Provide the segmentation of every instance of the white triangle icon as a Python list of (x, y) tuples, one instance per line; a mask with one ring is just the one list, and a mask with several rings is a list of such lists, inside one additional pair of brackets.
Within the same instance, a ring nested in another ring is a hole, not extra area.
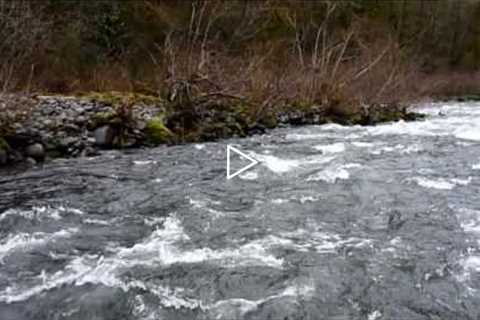
[[(230, 145), (227, 145), (227, 179), (231, 179), (236, 176), (242, 173), (251, 168), (259, 163), (259, 161), (247, 155), (236, 148)], [(242, 168), (234, 172), (233, 174), (231, 173), (230, 162), (231, 151), (250, 161), (250, 163)]]

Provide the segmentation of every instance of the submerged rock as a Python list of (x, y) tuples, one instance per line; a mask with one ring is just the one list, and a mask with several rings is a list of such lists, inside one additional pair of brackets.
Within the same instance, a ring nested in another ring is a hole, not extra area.
[(35, 143), (30, 145), (25, 149), (25, 153), (27, 156), (37, 160), (43, 160), (45, 156), (45, 149), (43, 145), (39, 143)]
[(30, 157), (28, 157), (25, 159), (25, 163), (31, 166), (33, 166), (37, 164), (37, 162), (34, 158)]

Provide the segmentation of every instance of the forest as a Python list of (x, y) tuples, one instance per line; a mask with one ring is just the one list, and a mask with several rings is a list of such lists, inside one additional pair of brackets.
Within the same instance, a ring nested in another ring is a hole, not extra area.
[(137, 92), (158, 95), (176, 95), (179, 87), (193, 94), (200, 92), (215, 96), (247, 98), (258, 103), (276, 103), (288, 101), (325, 103), (326, 100), (347, 99), (369, 104), (408, 101), (426, 97), (435, 98), (480, 94), (479, 76), (480, 58), (480, 2), (475, 0), (401, 1), (358, 0), (338, 1), (304, 1), (282, 0), (248, 1), (229, 0), (191, 1), (116, 1), (112, 0), (92, 1), (73, 0), (19, 1), (0, 0), (0, 92), (32, 92), (65, 93), (118, 91), (123, 92)]

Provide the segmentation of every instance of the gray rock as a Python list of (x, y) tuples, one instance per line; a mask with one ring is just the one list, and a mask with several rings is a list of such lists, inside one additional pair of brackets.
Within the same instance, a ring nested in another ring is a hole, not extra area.
[(62, 121), (62, 122), (66, 120), (68, 118), (66, 114), (67, 113), (62, 112), (57, 118), (57, 120)]
[(25, 152), (28, 157), (31, 157), (38, 160), (39, 159), (43, 159), (45, 156), (45, 150), (43, 145), (39, 143), (35, 143), (31, 145), (30, 145), (26, 148)]
[(72, 123), (69, 123), (64, 126), (64, 128), (67, 130), (73, 131), (75, 132), (80, 130), (80, 128), (76, 125)]
[(82, 125), (86, 122), (86, 118), (83, 116), (78, 116), (77, 118), (76, 116), (75, 123), (77, 124)]
[(71, 137), (66, 137), (62, 139), (61, 139), (59, 144), (60, 146), (65, 148), (74, 144), (77, 143), (78, 139), (70, 136)]
[(30, 157), (27, 157), (25, 160), (25, 162), (29, 165), (33, 166), (37, 164), (36, 160)]
[(43, 122), (43, 126), (47, 128), (50, 128), (52, 126), (53, 122), (52, 120), (48, 119), (44, 119)]
[(96, 145), (104, 147), (111, 146), (114, 140), (115, 136), (114, 129), (109, 126), (103, 126), (98, 128), (94, 131), (95, 143)]
[(8, 160), (8, 155), (6, 150), (2, 149), (0, 149), (0, 166), (6, 164)]

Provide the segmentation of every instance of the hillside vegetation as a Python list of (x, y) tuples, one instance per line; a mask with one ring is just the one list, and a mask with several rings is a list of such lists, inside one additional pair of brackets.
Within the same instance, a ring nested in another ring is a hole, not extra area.
[(303, 103), (342, 99), (355, 100), (368, 103), (400, 101), (421, 96), (442, 96), (480, 93), (477, 80), (480, 63), (480, 3), (474, 0), (404, 1), (378, 1), (362, 0), (340, 1), (290, 1), (286, 0), (248, 1), (114, 1), (52, 0), (48, 1), (0, 0), (0, 89), (4, 91), (44, 91), (58, 93), (69, 93), (83, 91), (131, 91), (174, 96), (181, 87), (192, 95), (200, 93), (229, 97), (247, 97), (252, 101), (270, 104), (283, 100), (295, 100)]

